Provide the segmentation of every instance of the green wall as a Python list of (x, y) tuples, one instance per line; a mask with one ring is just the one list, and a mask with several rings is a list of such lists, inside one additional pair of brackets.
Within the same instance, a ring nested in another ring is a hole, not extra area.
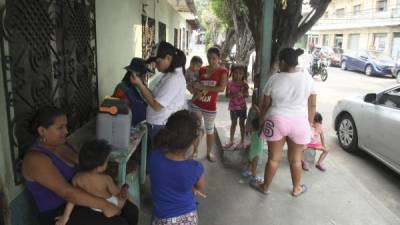
[(116, 85), (122, 78), (125, 73), (124, 66), (128, 65), (132, 57), (142, 57), (142, 29), (141, 25), (142, 11), (142, 3), (148, 5), (145, 7), (146, 15), (156, 20), (156, 41), (158, 41), (158, 22), (160, 21), (166, 24), (167, 34), (167, 41), (173, 44), (174, 40), (174, 28), (186, 28), (186, 22), (171, 5), (168, 4), (167, 0), (121, 0), (117, 1), (103, 0), (96, 0), (96, 18), (97, 50), (99, 99), (103, 99), (106, 95), (111, 95)]

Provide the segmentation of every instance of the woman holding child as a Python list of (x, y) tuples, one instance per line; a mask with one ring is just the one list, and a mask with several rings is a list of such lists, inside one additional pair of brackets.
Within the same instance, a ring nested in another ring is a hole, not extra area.
[[(48, 106), (40, 109), (37, 113), (32, 123), (32, 131), (37, 139), (25, 156), (22, 165), (22, 174), (26, 182), (26, 187), (31, 194), (39, 211), (39, 221), (41, 225), (54, 225), (57, 217), (62, 215), (67, 201), (77, 205), (76, 206), (69, 219), (68, 225), (84, 225), (91, 224), (102, 225), (100, 224), (130, 225), (137, 224), (138, 216), (138, 208), (130, 202), (126, 202), (122, 209), (102, 198), (73, 186), (70, 182), (77, 172), (78, 156), (76, 149), (66, 141), (66, 135), (68, 134), (66, 113), (56, 107)], [(95, 211), (90, 208), (98, 209), (102, 212)], [(117, 215), (122, 212), (121, 216)]]
[[(215, 47), (211, 47), (207, 52), (207, 57), (209, 65), (201, 68), (199, 72), (199, 82), (194, 83), (193, 86), (196, 92), (201, 92), (201, 95), (199, 97), (192, 100), (191, 109), (199, 118), (204, 118), (204, 126), (206, 130), (207, 136), (207, 159), (212, 162), (215, 161), (212, 151), (214, 143), (214, 123), (216, 116), (217, 111), (216, 106), (217, 105), (218, 93), (224, 91), (226, 87), (228, 81), (227, 74), (228, 72), (226, 68), (220, 65), (220, 50)], [(197, 158), (197, 144), (194, 148), (193, 158)]]

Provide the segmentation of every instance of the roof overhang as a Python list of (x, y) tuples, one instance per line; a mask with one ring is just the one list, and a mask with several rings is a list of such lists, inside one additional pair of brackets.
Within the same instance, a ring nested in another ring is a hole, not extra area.
[(167, 0), (170, 5), (177, 11), (178, 11), (181, 16), (185, 19), (188, 20), (192, 20), (196, 19), (196, 10), (194, 2), (194, 0)]

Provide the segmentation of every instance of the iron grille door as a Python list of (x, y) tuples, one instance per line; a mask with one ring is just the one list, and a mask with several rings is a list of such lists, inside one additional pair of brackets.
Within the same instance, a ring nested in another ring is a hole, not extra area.
[(6, 4), (2, 9), (2, 27), (1, 40), (2, 68), (7, 107), (8, 124), (15, 182), (20, 184), (21, 178), (18, 168), (18, 164), (22, 156), (33, 142), (34, 138), (30, 131), (30, 122), (35, 111), (43, 105), (56, 105), (66, 110), (68, 119), (68, 126), (70, 133), (83, 125), (94, 116), (98, 105), (95, 15), (95, 0), (6, 0)]

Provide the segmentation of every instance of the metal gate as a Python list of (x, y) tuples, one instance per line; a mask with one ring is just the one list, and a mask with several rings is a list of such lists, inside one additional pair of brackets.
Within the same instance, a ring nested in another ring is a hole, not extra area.
[(69, 131), (71, 132), (83, 125), (95, 115), (98, 100), (97, 81), (95, 15), (95, 0), (7, 0), (1, 11), (2, 29), (0, 43), (4, 86), (6, 97), (11, 152), (14, 168), (15, 182), (20, 184), (21, 180), (18, 167), (20, 159), (34, 139), (30, 132), (30, 122), (35, 111), (40, 107), (46, 105), (56, 105), (66, 110), (67, 114)]

